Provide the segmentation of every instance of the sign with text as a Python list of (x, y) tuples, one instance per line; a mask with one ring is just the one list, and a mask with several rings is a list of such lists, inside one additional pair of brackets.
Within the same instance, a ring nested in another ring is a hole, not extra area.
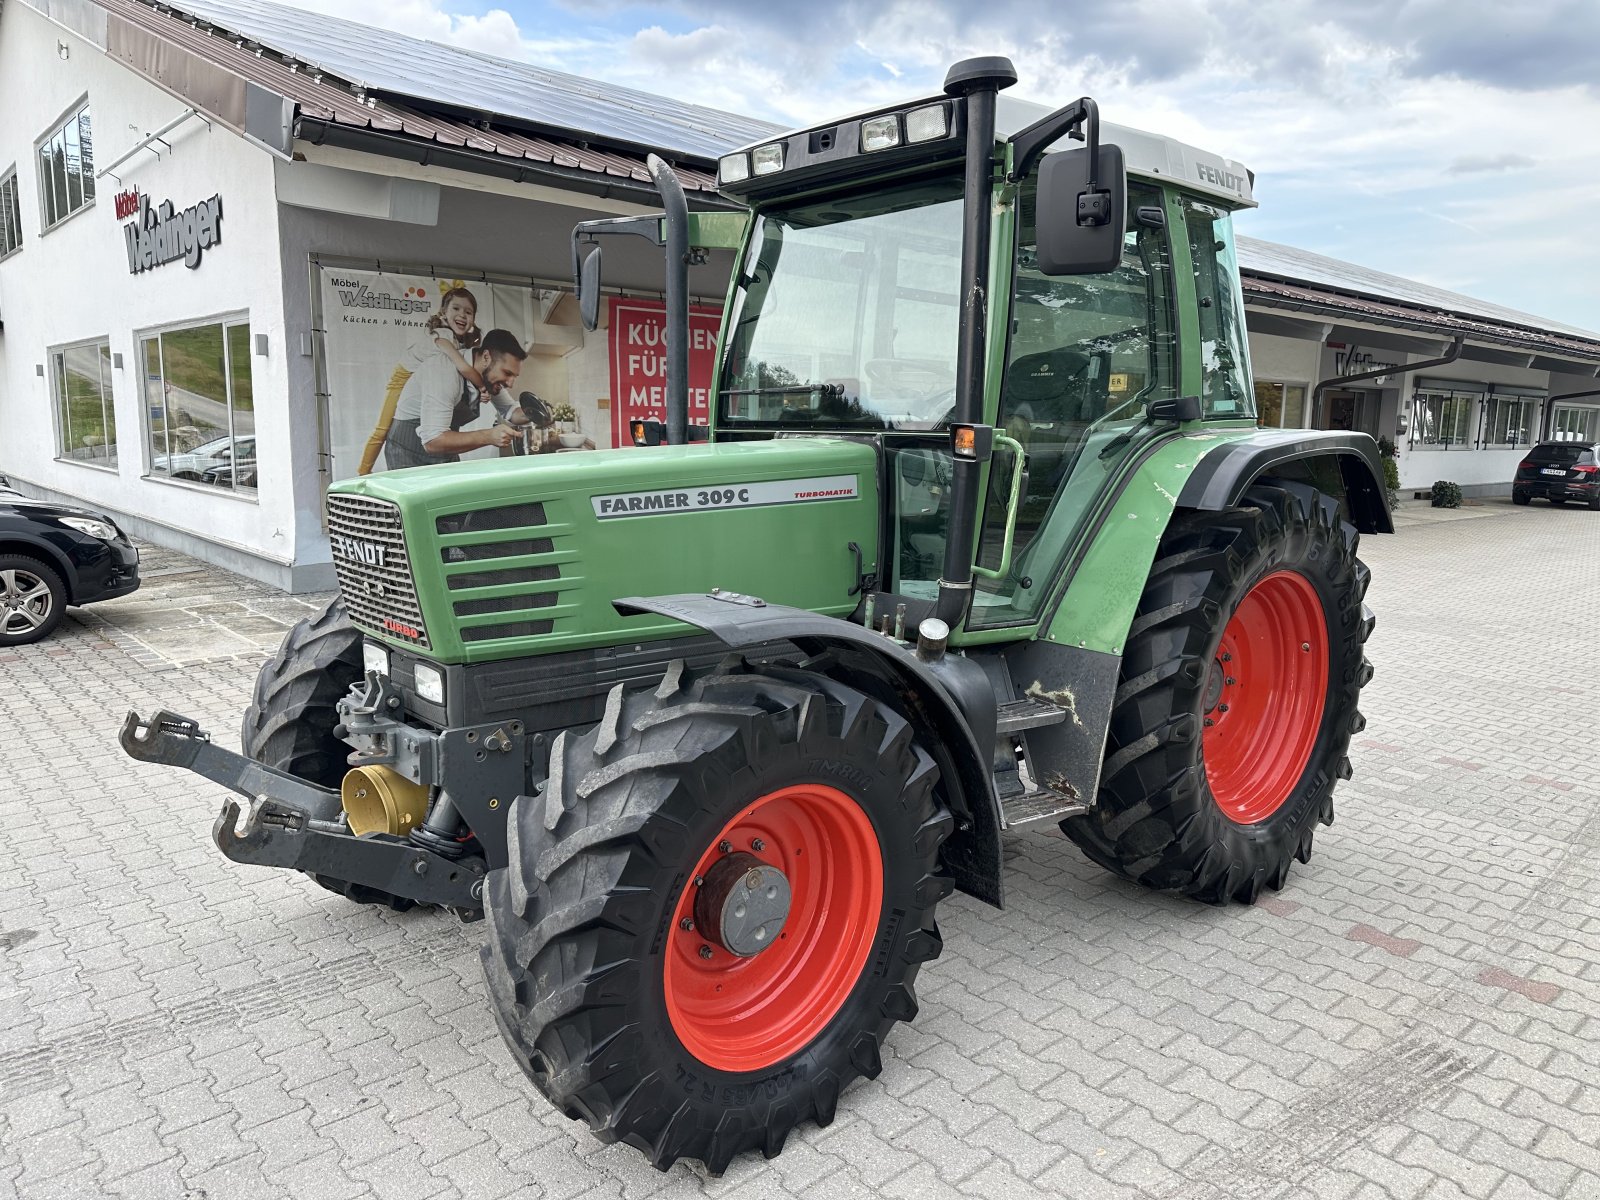
[[(628, 432), (631, 420), (651, 418), (665, 422), (667, 357), (665, 307), (660, 301), (614, 298), (609, 301), (609, 349), (613, 444), (620, 447), (633, 445)], [(709, 391), (713, 374), (715, 347), (721, 315), (718, 309), (692, 305), (689, 317), (688, 391), (689, 395), (688, 421), (692, 426), (709, 424)]]
[(137, 200), (136, 220), (123, 226), (130, 272), (136, 274), (180, 259), (191, 269), (197, 268), (205, 251), (221, 242), (222, 210), (220, 194), (177, 212), (170, 200), (153, 207), (147, 196), (140, 195)]

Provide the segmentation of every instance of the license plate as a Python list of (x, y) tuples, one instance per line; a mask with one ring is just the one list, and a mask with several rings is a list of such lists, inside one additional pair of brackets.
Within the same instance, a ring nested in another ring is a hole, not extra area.
[(1549, 476), (1560, 476), (1564, 477), (1566, 473), (1564, 469), (1548, 468), (1541, 468), (1541, 474)]

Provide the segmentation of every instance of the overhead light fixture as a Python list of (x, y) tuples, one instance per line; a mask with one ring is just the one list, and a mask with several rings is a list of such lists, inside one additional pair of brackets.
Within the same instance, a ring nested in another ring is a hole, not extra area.
[(758, 148), (752, 152), (752, 164), (754, 175), (764, 175), (775, 173), (781, 170), (784, 164), (784, 147), (782, 143), (777, 143)]
[(901, 140), (899, 118), (896, 114), (864, 120), (861, 125), (861, 149), (865, 152), (881, 150), (899, 145)]
[(719, 182), (725, 184), (741, 182), (749, 177), (750, 173), (749, 155), (741, 152), (722, 157), (719, 161)]
[(905, 120), (906, 138), (909, 143), (918, 143), (944, 137), (948, 132), (948, 118), (946, 106), (941, 103), (913, 110), (908, 113)]

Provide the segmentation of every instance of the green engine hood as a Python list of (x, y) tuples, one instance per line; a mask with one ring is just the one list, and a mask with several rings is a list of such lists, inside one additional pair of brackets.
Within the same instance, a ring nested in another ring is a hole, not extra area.
[(619, 597), (728, 589), (836, 616), (853, 611), (858, 562), (848, 544), (860, 546), (865, 571), (877, 569), (879, 512), (874, 449), (860, 442), (818, 436), (783, 440), (539, 455), (403, 470), (337, 483), (328, 497), (329, 534), (342, 593), (355, 625), (375, 636), (446, 662), (476, 662), (682, 635), (686, 627), (653, 615), (620, 617), (610, 602)]

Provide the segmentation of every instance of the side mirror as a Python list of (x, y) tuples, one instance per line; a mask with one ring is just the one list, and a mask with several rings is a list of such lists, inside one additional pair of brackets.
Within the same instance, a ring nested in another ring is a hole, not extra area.
[(601, 289), (602, 250), (597, 243), (581, 262), (578, 295), (581, 321), (584, 329), (590, 333), (597, 329)]
[(1090, 151), (1086, 147), (1045, 155), (1039, 165), (1036, 210), (1037, 270), (1048, 276), (1110, 273), (1120, 265), (1126, 228), (1127, 192), (1124, 158), (1120, 146), (1100, 145), (1096, 169), (1091, 171)]

